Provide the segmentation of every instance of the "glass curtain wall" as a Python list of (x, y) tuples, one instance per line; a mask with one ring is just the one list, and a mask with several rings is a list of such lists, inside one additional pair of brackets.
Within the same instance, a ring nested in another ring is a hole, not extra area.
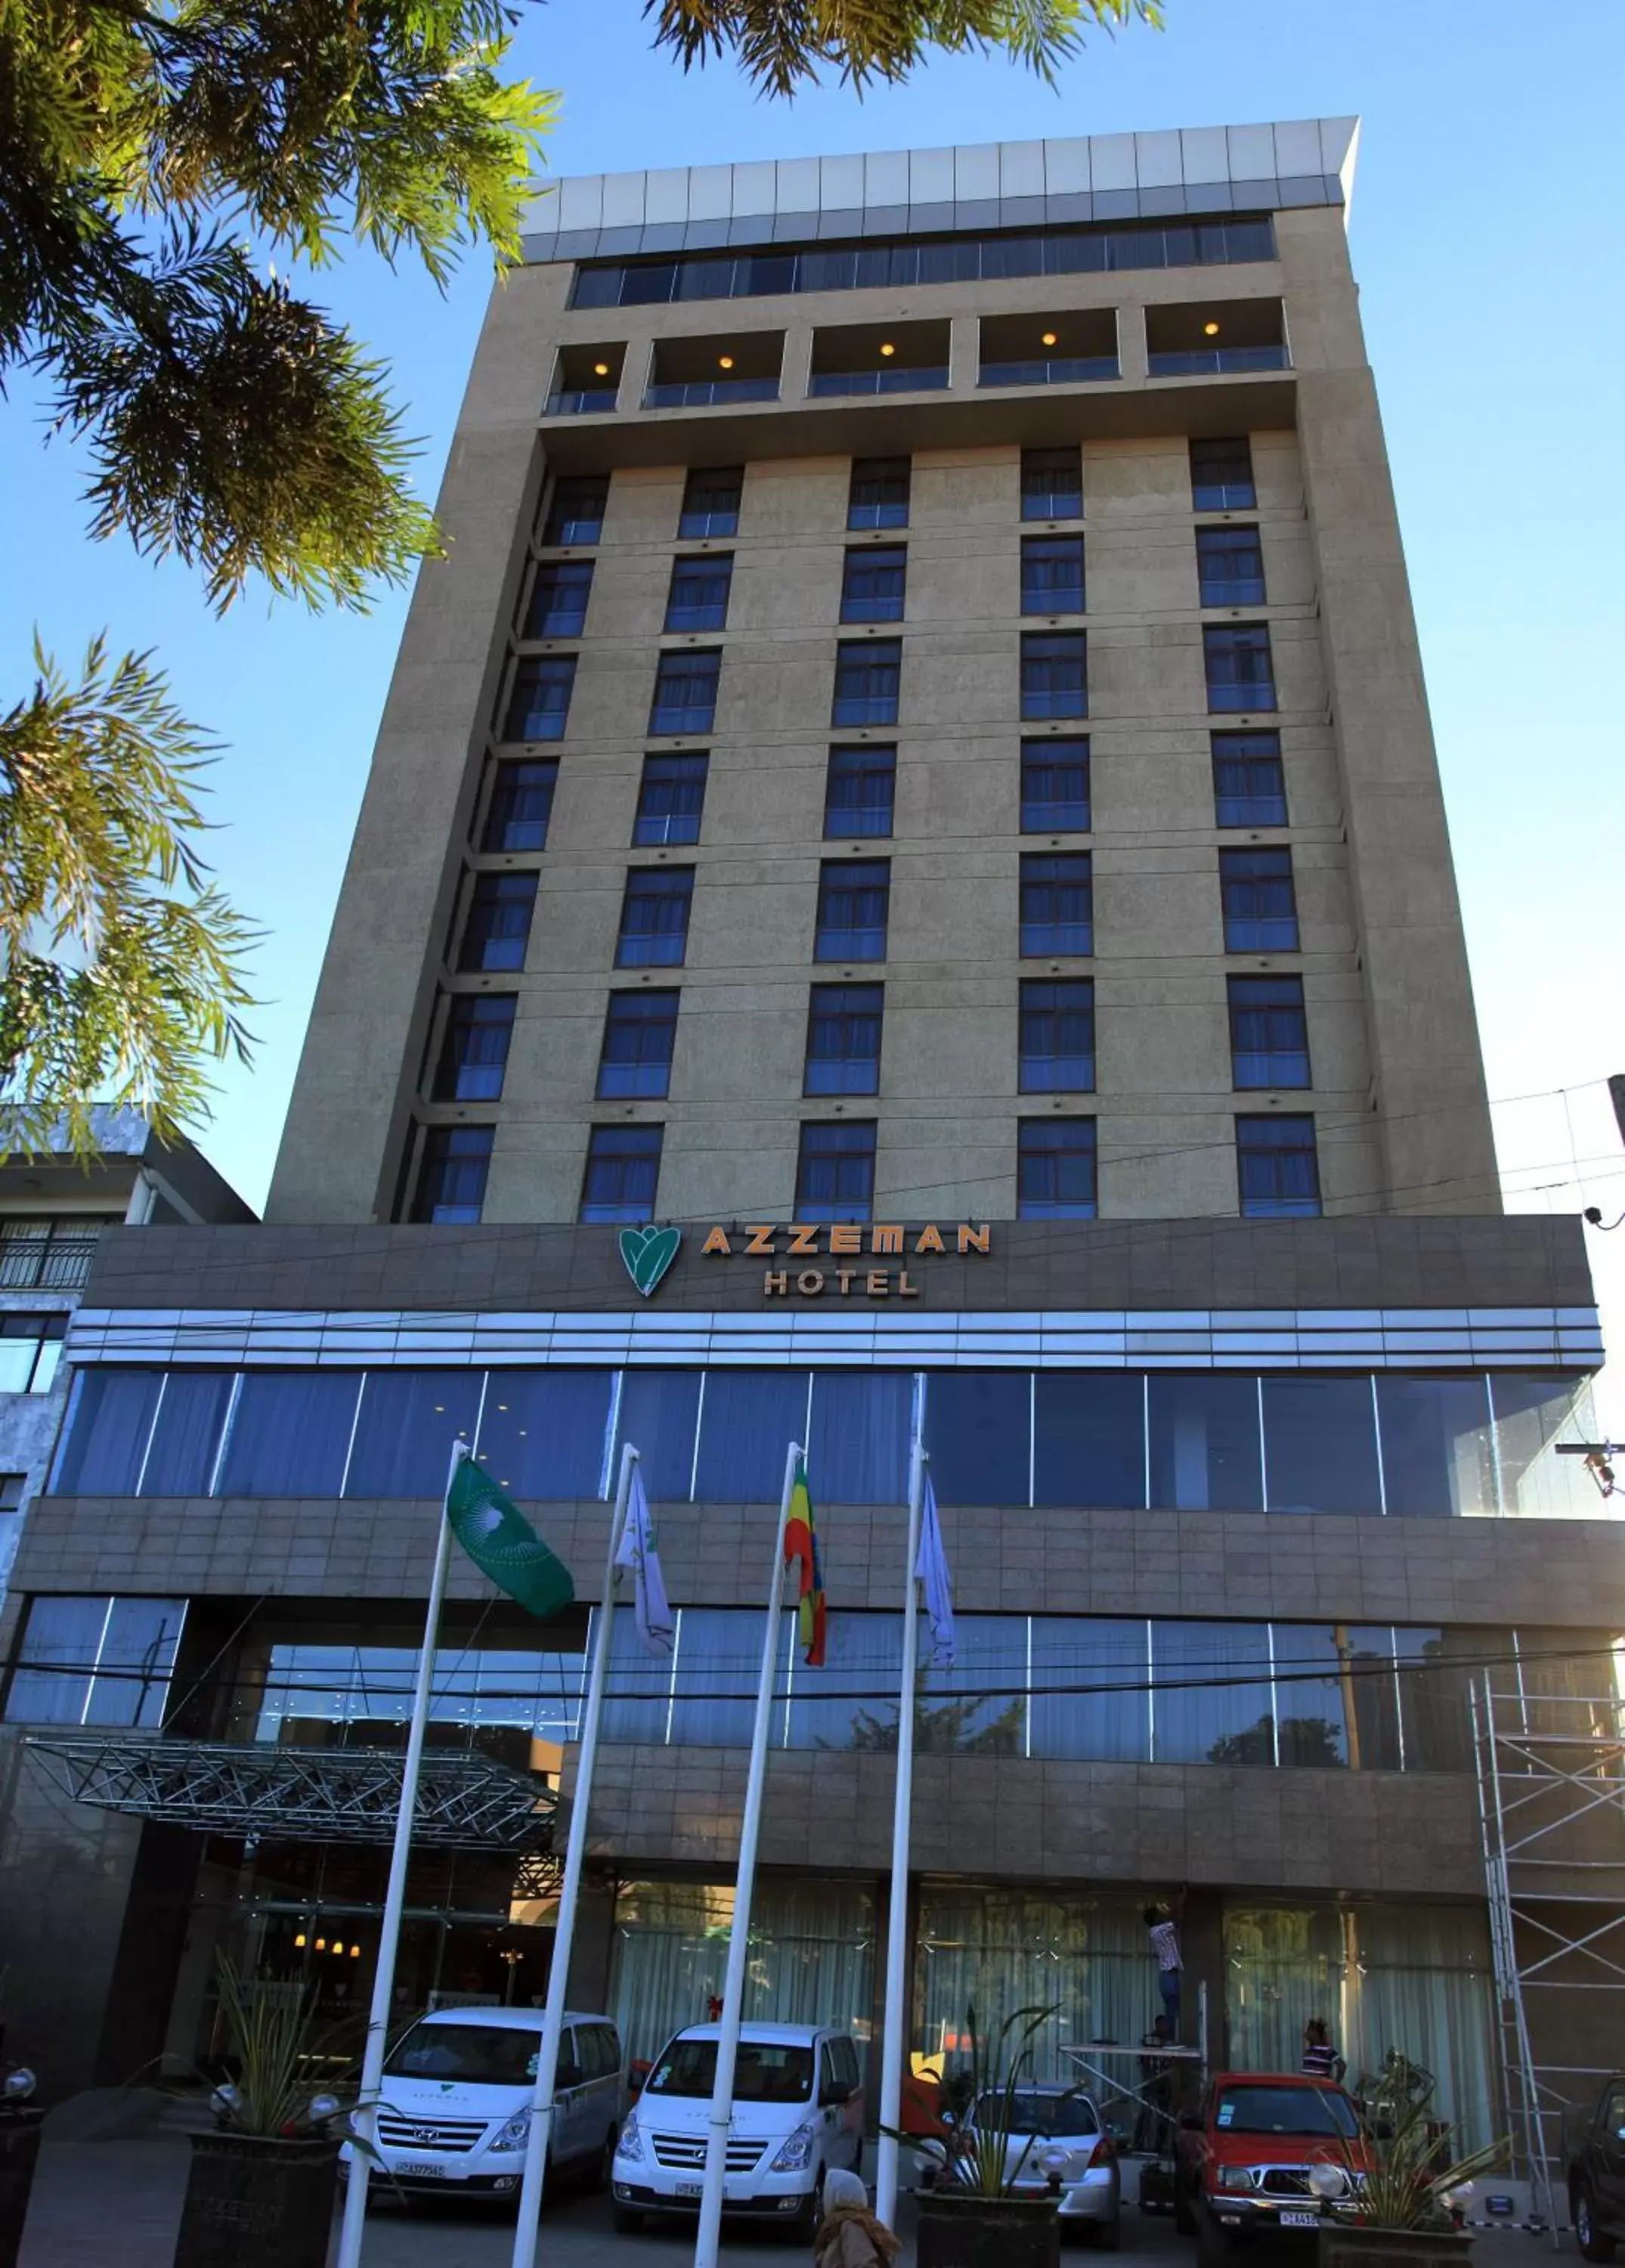
[(974, 2006), (978, 2030), (990, 2041), (1006, 2019), (1023, 2007), (1058, 2006), (1058, 2016), (1034, 2036), (1033, 2076), (1041, 2081), (1073, 2084), (1078, 2073), (1062, 2052), (1068, 2045), (1137, 2042), (1151, 2026), (1155, 1999), (1155, 1971), (1147, 1958), (1140, 1900), (1131, 1894), (1059, 1898), (1017, 1889), (926, 1884), (920, 1897), (911, 2053), (913, 2068), (936, 2071), (969, 2051), (967, 2011)]

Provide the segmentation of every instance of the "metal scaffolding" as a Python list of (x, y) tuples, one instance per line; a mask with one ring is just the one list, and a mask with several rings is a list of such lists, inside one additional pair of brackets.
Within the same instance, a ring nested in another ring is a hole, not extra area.
[[(386, 1845), (392, 1839), (401, 1791), (401, 1756), (396, 1750), (315, 1749), (85, 1734), (29, 1736), (25, 1747), (51, 1781), (72, 1800), (194, 1830), (258, 1840), (274, 1837)], [(413, 1832), (415, 1845), (445, 1850), (505, 1852), (533, 1859), (538, 1883), (547, 1874), (557, 1795), (531, 1775), (477, 1754), (430, 1751), (424, 1757)]]
[(1472, 1692), (1475, 1756), (1492, 1946), (1502, 2082), (1517, 2171), (1530, 2182), (1534, 2217), (1554, 2231), (1566, 2220), (1568, 2200), (1562, 2130), (1564, 2113), (1589, 2098), (1613, 2067), (1559, 2060), (1570, 2049), (1565, 1996), (1603, 1997), (1608, 2030), (1625, 2037), (1625, 1753), (1620, 1695), (1531, 1695), (1511, 1665), (1484, 1671)]

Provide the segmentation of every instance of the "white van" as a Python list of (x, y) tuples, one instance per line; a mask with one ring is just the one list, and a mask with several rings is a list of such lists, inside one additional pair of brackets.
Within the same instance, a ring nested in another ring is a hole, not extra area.
[[(382, 2197), (400, 2191), (513, 2202), (520, 2190), (542, 2019), (539, 2009), (464, 2007), (429, 2012), (401, 2036), (385, 2064), (370, 2187)], [(621, 2051), (615, 2027), (607, 2016), (567, 2012), (563, 2021), (548, 2158), (549, 2176), (584, 2178), (602, 2188), (609, 2176), (627, 2099)], [(352, 2154), (348, 2144), (340, 2155), (342, 2174)]]
[[(726, 2154), (725, 2208), (729, 2213), (768, 2216), (810, 2241), (819, 2218), (823, 2174), (833, 2167), (857, 2170), (863, 2146), (863, 2101), (857, 2048), (850, 2036), (815, 2027), (748, 2021), (741, 2028), (735, 2075), (733, 2112)], [(708, 2114), (714, 2083), (719, 2027), (691, 2026), (676, 2035), (651, 2068), (641, 2095), (625, 2118), (613, 2166), (613, 2218), (617, 2231), (636, 2232), (650, 2213), (696, 2212), (702, 2194)]]

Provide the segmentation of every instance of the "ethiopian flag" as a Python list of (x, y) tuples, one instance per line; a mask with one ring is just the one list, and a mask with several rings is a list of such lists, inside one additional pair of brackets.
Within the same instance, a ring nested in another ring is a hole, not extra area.
[(514, 1502), (471, 1455), (459, 1460), (447, 1490), (445, 1510), (452, 1532), (469, 1558), (497, 1587), (539, 1618), (546, 1619), (571, 1603), (575, 1596), (571, 1574), (550, 1548), (535, 1534)]
[(784, 1535), (785, 1566), (797, 1572), (798, 1606), (798, 1635), (808, 1667), (824, 1665), (827, 1621), (825, 1596), (813, 1509), (803, 1457), (797, 1463)]

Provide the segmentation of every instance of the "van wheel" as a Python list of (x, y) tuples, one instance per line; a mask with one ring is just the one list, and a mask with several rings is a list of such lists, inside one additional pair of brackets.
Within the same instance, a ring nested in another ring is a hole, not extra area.
[(1589, 2187), (1582, 2183), (1574, 2191), (1571, 2200), (1571, 2216), (1577, 2248), (1584, 2258), (1592, 2262), (1603, 2263), (1614, 2259), (1616, 2250), (1616, 2239), (1601, 2234), (1596, 2228), (1593, 2200)]
[(637, 2234), (642, 2232), (645, 2224), (645, 2216), (643, 2212), (614, 2203), (612, 2206), (612, 2227), (617, 2234)]
[(787, 2233), (791, 2240), (804, 2246), (812, 2244), (821, 2220), (821, 2198), (826, 2169), (820, 2165), (817, 2170), (813, 2186), (798, 2212), (789, 2223)]
[(584, 2186), (592, 2194), (600, 2194), (609, 2186), (613, 2173), (613, 2165), (618, 2140), (618, 2130), (612, 2125), (598, 2160), (590, 2167)]

